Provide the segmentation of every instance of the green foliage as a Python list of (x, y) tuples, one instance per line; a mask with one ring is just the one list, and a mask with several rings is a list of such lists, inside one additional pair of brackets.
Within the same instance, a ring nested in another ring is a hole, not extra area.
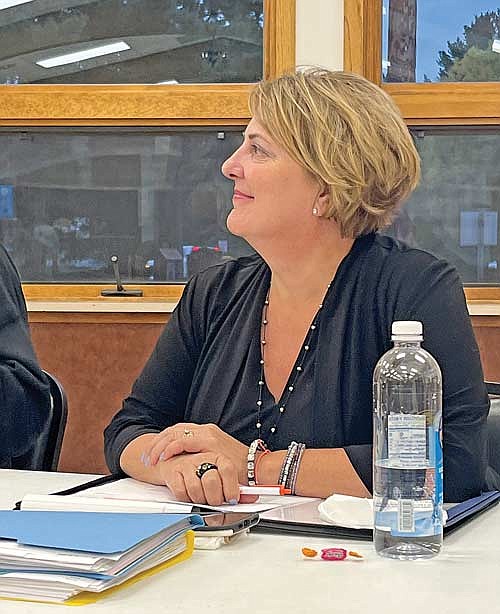
[(500, 54), (491, 51), (493, 40), (500, 39), (500, 8), (495, 11), (490, 11), (476, 16), (470, 26), (464, 26), (463, 38), (458, 37), (455, 41), (447, 41), (447, 51), (439, 51), (439, 58), (437, 63), (440, 68), (439, 77), (441, 81), (484, 81), (499, 80), (500, 74)]
[(456, 82), (463, 81), (474, 81), (479, 82), (500, 81), (500, 54), (487, 50), (480, 49), (476, 47), (470, 47), (462, 59), (457, 61), (449, 68), (447, 80)]
[(439, 76), (440, 80), (448, 80), (448, 72), (456, 61), (460, 61), (464, 57), (467, 50), (467, 45), (457, 37), (455, 42), (448, 41), (447, 43), (448, 51), (439, 51), (439, 59), (437, 63), (440, 67)]

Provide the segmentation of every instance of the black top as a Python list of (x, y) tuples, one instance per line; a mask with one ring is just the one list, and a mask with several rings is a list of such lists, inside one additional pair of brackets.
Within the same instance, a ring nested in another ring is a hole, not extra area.
[(32, 469), (38, 467), (45, 442), (47, 421), (49, 416), (50, 404), (49, 386), (37, 362), (31, 342), (27, 320), (27, 312), (18, 274), (12, 261), (4, 248), (0, 246), (0, 468)]
[[(445, 499), (455, 502), (477, 494), (483, 485), (485, 469), (485, 424), (489, 404), (484, 385), (479, 353), (473, 333), (459, 276), (452, 266), (420, 250), (412, 249), (385, 236), (371, 234), (357, 239), (339, 267), (326, 298), (302, 373), (298, 376), (284, 412), (278, 422), (279, 407), (264, 386), (262, 413), (262, 436), (272, 449), (286, 449), (292, 438), (314, 448), (344, 448), (361, 479), (371, 490), (372, 444), (372, 374), (378, 358), (391, 347), (390, 330), (394, 320), (418, 320), (424, 322), (424, 347), (437, 359), (443, 373)], [(178, 422), (213, 423), (247, 445), (259, 435), (256, 428), (260, 350), (259, 341), (262, 309), (270, 281), (270, 269), (257, 254), (216, 265), (192, 278), (144, 369), (122, 407), (105, 431), (105, 454), (111, 471), (119, 471), (119, 458), (126, 444), (141, 434), (159, 431)], [(276, 422), (278, 428), (273, 436), (269, 430)], [(297, 373), (294, 368), (288, 386)]]

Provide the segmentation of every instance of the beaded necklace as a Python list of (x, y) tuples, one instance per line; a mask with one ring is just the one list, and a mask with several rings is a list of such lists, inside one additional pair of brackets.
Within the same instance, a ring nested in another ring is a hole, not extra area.
[[(293, 376), (288, 380), (286, 388), (280, 399), (279, 410), (277, 416), (269, 430), (269, 439), (274, 435), (278, 427), (281, 417), (285, 412), (291, 396), (296, 388), (297, 381), (303, 371), (303, 365), (311, 347), (311, 342), (317, 328), (318, 321), (323, 305), (321, 302), (308, 330), (304, 344), (299, 352), (299, 356), (294, 369)], [(261, 419), (262, 397), (262, 393), (265, 382), (264, 375), (266, 336), (266, 328), (268, 324), (268, 311), (270, 291), (269, 286), (264, 303), (262, 316), (261, 331), (261, 346), (260, 375), (258, 383), (258, 390), (257, 411), (256, 426), (258, 435), (258, 439), (262, 439), (262, 423)], [(325, 296), (329, 289), (331, 284), (328, 284)]]

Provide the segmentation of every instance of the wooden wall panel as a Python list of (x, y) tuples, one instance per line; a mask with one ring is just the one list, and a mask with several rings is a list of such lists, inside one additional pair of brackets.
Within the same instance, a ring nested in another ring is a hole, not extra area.
[(162, 329), (162, 324), (140, 323), (108, 323), (102, 324), (80, 323), (60, 323), (31, 323), (33, 341), (40, 363), (44, 369), (55, 374), (59, 378), (67, 393), (69, 405), (69, 414), (59, 467), (59, 471), (99, 473), (109, 473), (104, 460), (102, 431), (121, 405), (122, 400), (129, 392), (132, 384), (148, 358)]
[(472, 317), (472, 321), (476, 338), (480, 351), (485, 380), (500, 382), (500, 317), (496, 316), (492, 317), (484, 316)]

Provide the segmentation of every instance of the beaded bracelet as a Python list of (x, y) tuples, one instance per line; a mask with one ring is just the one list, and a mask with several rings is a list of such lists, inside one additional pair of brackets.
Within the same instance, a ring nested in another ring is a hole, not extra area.
[(254, 477), (256, 485), (257, 485), (262, 482), (258, 479), (258, 473), (257, 473), (259, 465), (263, 457), (271, 452), (269, 449), (265, 449), (267, 450), (262, 451), (257, 458), (254, 464)]
[(252, 441), (248, 449), (247, 460), (247, 470), (248, 486), (256, 486), (255, 471), (255, 458), (257, 451), (265, 452), (267, 449), (265, 442), (261, 439), (257, 439)]

